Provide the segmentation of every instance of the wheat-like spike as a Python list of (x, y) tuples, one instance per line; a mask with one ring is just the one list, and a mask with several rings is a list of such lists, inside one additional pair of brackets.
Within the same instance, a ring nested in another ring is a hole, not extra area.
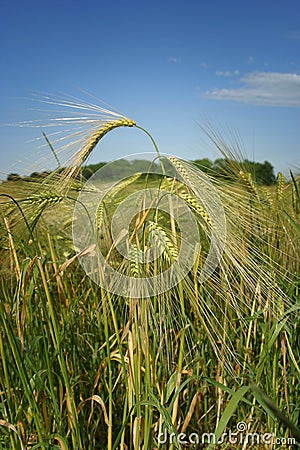
[(48, 207), (56, 205), (62, 202), (66, 198), (64, 195), (60, 195), (54, 192), (54, 193), (48, 191), (46, 192), (42, 192), (38, 194), (33, 194), (22, 201), (24, 201), (31, 208), (33, 208), (33, 212), (28, 219), (28, 223), (33, 227), (34, 227), (43, 213)]
[(271, 208), (274, 204), (273, 199), (268, 188), (267, 187), (263, 187), (262, 189), (264, 200), (266, 200), (266, 201)]
[(103, 204), (102, 200), (98, 206), (96, 213), (96, 219), (95, 217), (96, 226), (97, 230), (100, 230), (103, 223), (104, 211), (104, 202)]
[(140, 252), (136, 244), (131, 244), (128, 256), (129, 256), (130, 262), (130, 272), (131, 276), (138, 277), (140, 276), (140, 265), (142, 261), (142, 258)]
[[(207, 192), (211, 190), (210, 177), (203, 173), (198, 168), (196, 169), (191, 163), (187, 163), (173, 156), (167, 158), (170, 160), (184, 180), (183, 183), (188, 186), (193, 192), (196, 186), (202, 190), (203, 192)], [(195, 172), (197, 175), (197, 183), (195, 186), (194, 176)]]
[(158, 247), (163, 248), (163, 254), (165, 257), (168, 263), (172, 263), (176, 261), (178, 257), (178, 253), (171, 239), (168, 238), (165, 232), (162, 227), (157, 224), (156, 222), (150, 221), (149, 222), (149, 232), (153, 233), (155, 237), (155, 245), (158, 245)]
[(277, 178), (277, 187), (276, 191), (277, 195), (277, 198), (279, 201), (282, 200), (284, 187), (285, 185), (285, 179), (284, 175), (280, 172), (279, 171)]
[(186, 181), (191, 183), (191, 181), (188, 173), (184, 167), (180, 160), (175, 157), (171, 156), (172, 157), (168, 157), (168, 158), (174, 165), (178, 171), (182, 176), (185, 180)]
[(189, 194), (181, 194), (180, 197), (182, 198), (202, 217), (206, 223), (210, 226), (212, 225), (211, 219), (208, 213), (203, 206), (201, 206), (195, 197)]
[(26, 198), (25, 201), (31, 204), (36, 205), (34, 204), (41, 205), (50, 205), (57, 204), (64, 200), (66, 196), (46, 191), (48, 192), (42, 192), (38, 194), (34, 194)]
[(252, 177), (251, 173), (249, 173), (245, 174), (244, 171), (240, 170), (239, 175), (239, 177), (249, 192), (255, 196), (259, 199), (258, 193), (254, 182), (252, 178)]
[(63, 176), (68, 179), (72, 178), (76, 178), (80, 170), (80, 168), (84, 162), (88, 157), (98, 143), (107, 133), (116, 128), (125, 126), (132, 127), (136, 125), (136, 122), (130, 119), (126, 118), (118, 118), (120, 119), (113, 120), (103, 124), (100, 128), (96, 130), (88, 140), (81, 150), (78, 151), (74, 156), (72, 164), (63, 172)]

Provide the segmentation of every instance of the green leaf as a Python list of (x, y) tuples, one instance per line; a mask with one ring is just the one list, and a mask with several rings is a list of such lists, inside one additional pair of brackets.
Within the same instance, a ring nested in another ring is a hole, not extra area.
[[(243, 386), (235, 392), (232, 396), (221, 417), (217, 427), (214, 434), (215, 434), (215, 439), (216, 443), (218, 442), (222, 435), (229, 421), (235, 412), (239, 403), (243, 398), (250, 388), (250, 386)], [(208, 448), (209, 449), (213, 448), (214, 444), (210, 444)]]
[(281, 422), (288, 428), (290, 429), (293, 436), (300, 444), (300, 431), (293, 422), (290, 421), (268, 396), (265, 392), (253, 384), (251, 388), (255, 397), (260, 404), (264, 409), (273, 419), (277, 418)]

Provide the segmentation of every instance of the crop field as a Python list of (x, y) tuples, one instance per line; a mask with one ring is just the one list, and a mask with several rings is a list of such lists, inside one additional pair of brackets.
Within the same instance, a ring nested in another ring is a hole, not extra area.
[(299, 179), (293, 176), (288, 181), (281, 173), (272, 187), (254, 182), (253, 174), (220, 141), (218, 145), (230, 163), (230, 178), (205, 174), (193, 164), (175, 157), (161, 156), (151, 136), (156, 154), (154, 175), (152, 161), (140, 172), (133, 172), (123, 177), (109, 164), (87, 181), (82, 177), (82, 169), (88, 157), (105, 134), (117, 127), (136, 126), (134, 121), (114, 116), (89, 134), (69, 165), (40, 179), (8, 181), (0, 185), (0, 448), (13, 450), (34, 449), (106, 450), (221, 449), (252, 449), (297, 448), (300, 438), (300, 311), (299, 294), (300, 212)]

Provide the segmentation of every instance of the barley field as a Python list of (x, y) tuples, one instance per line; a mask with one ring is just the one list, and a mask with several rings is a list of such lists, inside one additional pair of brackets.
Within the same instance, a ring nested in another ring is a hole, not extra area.
[[(281, 173), (271, 188), (259, 184), (231, 148), (216, 134), (211, 138), (230, 163), (230, 178), (205, 174), (193, 164), (176, 157), (161, 156), (153, 137), (133, 121), (105, 110), (105, 115), (81, 136), (78, 149), (60, 169), (41, 178), (3, 182), (0, 186), (0, 449), (123, 450), (232, 448), (249, 449), (297, 448), (300, 441), (300, 324), (299, 297), (300, 205), (299, 178), (292, 176), (288, 181)], [(149, 162), (148, 169), (118, 179), (100, 170), (98, 176), (87, 182), (82, 175), (82, 168), (96, 145), (101, 145), (101, 138), (117, 127), (137, 127), (151, 138), (156, 156)]]

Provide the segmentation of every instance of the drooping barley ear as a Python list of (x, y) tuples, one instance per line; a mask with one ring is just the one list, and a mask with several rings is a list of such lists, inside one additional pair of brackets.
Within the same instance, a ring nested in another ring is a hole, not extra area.
[(181, 194), (180, 197), (184, 199), (199, 215), (203, 218), (206, 223), (210, 226), (212, 225), (211, 219), (208, 213), (202, 205), (200, 205), (200, 204), (195, 197), (189, 194)]
[(285, 179), (284, 175), (280, 172), (279, 171), (277, 178), (277, 185), (276, 190), (277, 198), (280, 202), (282, 200), (284, 187), (285, 185)]
[(172, 156), (170, 157), (168, 157), (168, 158), (182, 176), (186, 182), (188, 182), (192, 185), (189, 175), (184, 166), (179, 159), (176, 158)]
[(118, 118), (120, 119), (113, 120), (103, 124), (100, 128), (96, 130), (88, 140), (84, 146), (75, 154), (72, 162), (69, 167), (66, 168), (62, 175), (68, 180), (72, 178), (76, 178), (79, 172), (82, 165), (86, 160), (100, 140), (109, 132), (114, 129), (120, 127), (131, 127), (136, 126), (136, 122), (130, 119), (126, 118)]
[[(189, 187), (194, 193), (196, 188), (202, 187), (200, 189), (207, 192), (211, 190), (211, 186), (209, 182), (209, 177), (204, 174), (200, 177), (199, 176), (202, 172), (195, 168), (191, 163), (187, 163), (175, 157), (172, 156), (168, 158), (172, 163), (176, 169), (183, 179), (183, 184)], [(197, 183), (195, 183), (195, 175), (196, 173)]]
[(245, 173), (244, 171), (240, 170), (239, 175), (239, 177), (248, 191), (253, 195), (259, 199), (259, 197), (257, 189), (253, 180), (252, 177), (251, 173)]
[(53, 192), (49, 191), (45, 191), (38, 194), (33, 194), (25, 198), (22, 202), (30, 207), (31, 211), (32, 211), (28, 218), (28, 222), (32, 230), (35, 226), (39, 220), (43, 213), (47, 208), (58, 204), (62, 202), (66, 197), (54, 191)]

